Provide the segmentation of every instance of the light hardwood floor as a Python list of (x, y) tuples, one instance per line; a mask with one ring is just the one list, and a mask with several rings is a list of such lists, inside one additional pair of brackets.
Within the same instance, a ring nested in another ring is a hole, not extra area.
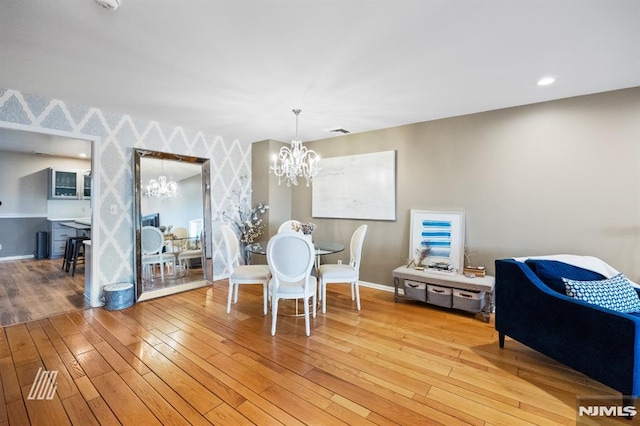
[[(348, 294), (348, 286), (329, 286), (327, 313), (312, 320), (310, 338), (304, 335), (304, 318), (279, 317), (276, 337), (270, 336), (270, 315), (262, 315), (261, 286), (241, 286), (238, 304), (226, 315), (227, 282), (223, 280), (204, 288), (141, 303), (120, 311), (92, 308), (0, 329), (0, 424), (130, 424), (138, 426), (153, 424), (279, 424), (362, 425), (367, 424), (576, 425), (576, 395), (620, 395), (612, 390), (508, 338), (505, 349), (499, 349), (494, 326), (467, 314), (405, 301), (394, 303), (392, 293), (361, 287), (362, 311), (358, 313)], [(30, 400), (28, 396), (39, 368), (58, 372), (56, 390), (52, 400)]]

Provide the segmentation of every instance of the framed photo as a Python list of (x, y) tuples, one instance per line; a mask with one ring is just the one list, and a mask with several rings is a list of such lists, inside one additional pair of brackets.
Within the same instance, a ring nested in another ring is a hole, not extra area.
[(422, 264), (427, 265), (432, 263), (449, 264), (458, 272), (463, 271), (464, 263), (465, 219), (463, 211), (428, 211), (411, 209), (410, 241), (409, 258), (419, 261), (421, 250), (427, 248), (428, 253)]
[(318, 175), (314, 179), (312, 189), (312, 218), (335, 218), (381, 220), (396, 220), (396, 151), (385, 151), (347, 156), (322, 158)]

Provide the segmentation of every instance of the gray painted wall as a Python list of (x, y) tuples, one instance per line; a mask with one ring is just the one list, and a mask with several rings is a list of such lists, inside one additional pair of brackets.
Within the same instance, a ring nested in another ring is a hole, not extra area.
[(47, 167), (91, 170), (91, 163), (87, 160), (57, 157), (35, 156), (31, 154), (1, 151), (2, 143), (0, 139), (0, 183), (0, 200), (2, 204), (0, 208), (0, 217), (27, 215), (47, 215), (47, 198), (48, 176)]
[[(25, 217), (21, 218), (0, 218), (0, 243), (3, 247), (0, 251), (0, 258), (22, 257), (34, 255), (36, 248), (36, 236), (37, 232), (48, 232), (48, 224), (45, 217)], [(44, 252), (48, 252), (47, 246)]]
[(279, 185), (276, 177), (271, 173), (269, 173), (269, 167), (271, 160), (271, 153), (278, 152), (283, 143), (272, 140), (267, 140), (258, 142), (252, 144), (252, 181), (253, 199), (254, 203), (263, 202), (267, 203), (270, 207), (266, 217), (268, 224), (265, 230), (265, 236), (271, 236), (276, 233), (280, 224), (291, 217), (291, 190), (285, 184)]
[[(0, 258), (32, 255), (36, 248), (36, 233), (48, 230), (46, 218), (57, 213), (66, 211), (65, 206), (78, 209), (78, 217), (90, 215), (90, 201), (66, 200), (47, 201), (48, 174), (47, 168), (51, 167), (77, 169), (91, 169), (90, 161), (85, 160), (68, 158), (35, 156), (28, 154), (4, 151), (0, 151), (0, 200), (2, 204), (0, 208)], [(79, 214), (84, 209), (85, 213)]]
[[(505, 257), (565, 253), (592, 255), (601, 258), (636, 281), (640, 281), (640, 118), (640, 87), (624, 90), (500, 110), (309, 142), (306, 146), (317, 151), (323, 158), (397, 149), (397, 220), (393, 222), (381, 221), (362, 221), (370, 225), (364, 246), (360, 278), (364, 281), (392, 285), (391, 271), (407, 259), (409, 248), (410, 209), (438, 210), (463, 209), (466, 213), (466, 245), (477, 253), (474, 263), (484, 265), (493, 274), (495, 259)], [(301, 185), (292, 190), (292, 218), (310, 220), (319, 224), (313, 238), (348, 243), (351, 234), (361, 222), (353, 220), (317, 219), (311, 217), (311, 189)], [(348, 252), (326, 257), (325, 261), (347, 260)]]
[[(266, 140), (263, 141), (252, 143), (252, 187), (254, 204), (258, 202), (263, 202), (269, 205), (269, 209), (265, 217), (267, 224), (264, 234), (260, 240), (267, 241), (272, 236), (277, 233), (280, 224), (292, 217), (292, 189), (284, 184), (279, 185), (277, 177), (273, 174), (269, 172), (273, 154), (278, 152), (284, 144), (281, 142), (273, 140)], [(266, 264), (266, 256), (262, 255), (252, 255), (252, 263), (257, 264)]]

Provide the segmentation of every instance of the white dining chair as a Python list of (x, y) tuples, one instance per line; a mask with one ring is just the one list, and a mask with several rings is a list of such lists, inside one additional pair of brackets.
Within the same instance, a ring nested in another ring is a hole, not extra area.
[(352, 235), (350, 243), (350, 260), (348, 264), (323, 264), (318, 267), (318, 274), (320, 282), (320, 295), (322, 302), (322, 314), (326, 313), (326, 288), (327, 284), (340, 283), (346, 283), (351, 285), (351, 300), (356, 300), (358, 312), (361, 308), (359, 290), (359, 270), (361, 259), (361, 254), (364, 240), (367, 230), (367, 225), (362, 225), (356, 229)]
[(267, 261), (272, 272), (271, 286), (272, 327), (271, 331), (272, 337), (276, 332), (276, 326), (278, 314), (278, 300), (283, 299), (303, 299), (306, 336), (310, 336), (309, 299), (312, 299), (312, 307), (313, 315), (315, 319), (317, 302), (316, 298), (317, 286), (316, 276), (310, 275), (315, 259), (315, 252), (313, 244), (303, 234), (292, 231), (275, 234), (269, 241), (267, 247)]
[(172, 251), (176, 252), (180, 252), (184, 251), (187, 247), (188, 239), (189, 235), (187, 229), (183, 227), (177, 227), (172, 230), (173, 237), (171, 241), (172, 247)]
[(281, 224), (278, 230), (278, 233), (283, 232), (289, 232), (291, 231), (298, 232), (302, 233), (302, 230), (300, 226), (301, 222), (297, 220), (287, 220)]
[(267, 265), (240, 265), (239, 261), (240, 255), (239, 243), (236, 235), (232, 228), (227, 224), (222, 224), (221, 229), (225, 246), (226, 262), (229, 273), (229, 283), (227, 309), (227, 313), (230, 313), (232, 297), (233, 295), (234, 305), (238, 299), (238, 287), (242, 284), (263, 284), (263, 311), (265, 316), (268, 312), (267, 303), (269, 282), (271, 277), (271, 271)]
[(145, 277), (149, 279), (153, 277), (153, 271), (155, 265), (159, 265), (161, 276), (161, 281), (164, 281), (165, 266), (170, 263), (175, 268), (176, 259), (173, 253), (163, 252), (164, 244), (164, 236), (158, 228), (151, 226), (144, 226), (141, 230), (141, 260)]
[(203, 253), (203, 249), (189, 249), (183, 251), (178, 254), (178, 262), (184, 272), (187, 274), (191, 265), (191, 259), (200, 259), (202, 265), (204, 265)]

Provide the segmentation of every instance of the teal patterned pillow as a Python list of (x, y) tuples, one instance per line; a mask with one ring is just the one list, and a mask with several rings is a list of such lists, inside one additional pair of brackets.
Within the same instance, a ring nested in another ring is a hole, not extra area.
[(609, 279), (594, 281), (579, 281), (563, 278), (562, 279), (565, 284), (567, 295), (586, 302), (623, 313), (640, 312), (640, 298), (626, 277), (622, 274), (619, 274)]

